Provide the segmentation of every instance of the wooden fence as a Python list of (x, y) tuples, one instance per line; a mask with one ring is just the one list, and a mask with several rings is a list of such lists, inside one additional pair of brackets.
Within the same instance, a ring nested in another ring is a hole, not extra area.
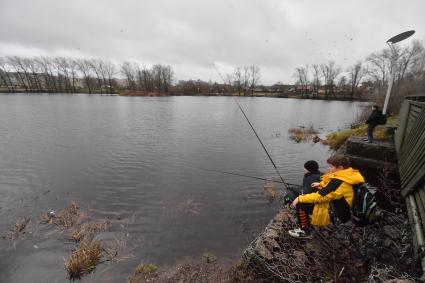
[(425, 217), (425, 96), (411, 96), (406, 98), (402, 105), (399, 115), (397, 131), (395, 137), (395, 144), (397, 152), (402, 192), (402, 196), (405, 198), (409, 217), (414, 236), (413, 240), (415, 249), (415, 254), (421, 258), (423, 268), (425, 271), (425, 257), (423, 251), (425, 251), (424, 239)]

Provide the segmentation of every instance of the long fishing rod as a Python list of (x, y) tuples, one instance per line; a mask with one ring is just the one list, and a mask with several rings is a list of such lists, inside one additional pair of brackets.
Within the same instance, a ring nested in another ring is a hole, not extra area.
[[(234, 96), (232, 96), (235, 102), (238, 106), (248, 123), (256, 136), (262, 147), (266, 153), (274, 168), (276, 172), (280, 178), (282, 183), (284, 187), (287, 191), (292, 191), (292, 189), (285, 181), (276, 166), (275, 163), (271, 157), (269, 153), (255, 129), (249, 120), (243, 109), (237, 100)], [(217, 74), (218, 73), (222, 80), (225, 85), (225, 81), (222, 76), (220, 72), (219, 72), (216, 67)]]
[[(265, 178), (253, 176), (243, 174), (232, 172), (209, 169), (197, 167), (197, 169), (210, 172), (214, 172), (219, 173), (231, 175), (238, 176), (255, 179), (260, 180), (277, 183), (282, 183), (282, 181)], [(286, 183), (287, 184), (291, 186), (297, 186), (296, 184)]]

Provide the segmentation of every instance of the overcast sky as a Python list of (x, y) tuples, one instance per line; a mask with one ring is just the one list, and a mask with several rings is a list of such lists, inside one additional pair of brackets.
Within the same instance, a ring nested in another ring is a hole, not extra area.
[[(294, 81), (294, 68), (305, 64), (324, 63), (331, 60), (345, 68), (368, 55), (385, 47), (386, 40), (403, 31), (414, 29), (416, 39), (425, 40), (425, 0), (408, 1), (392, 0), (347, 1), (259, 0), (167, 0), (71, 0), (0, 0), (0, 56), (13, 55), (29, 56), (44, 55), (52, 56), (97, 57), (118, 62), (132, 60), (148, 65), (156, 63), (169, 64), (174, 68), (176, 79), (199, 79), (221, 81), (218, 72), (224, 74), (230, 72), (234, 67), (255, 64), (261, 68), (261, 82), (268, 85), (277, 82), (290, 83)], [(402, 44), (407, 44), (412, 38)]]

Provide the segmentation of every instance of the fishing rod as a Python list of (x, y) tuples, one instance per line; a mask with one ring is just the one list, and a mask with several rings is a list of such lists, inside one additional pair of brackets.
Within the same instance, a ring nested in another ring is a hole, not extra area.
[[(245, 113), (245, 112), (239, 103), (237, 99), (233, 96), (232, 96), (235, 102), (244, 116), (254, 133), (262, 147), (266, 153), (274, 168), (276, 172), (280, 178), (281, 182), (288, 193), (288, 191), (294, 192), (292, 188), (290, 187), (288, 183), (286, 183), (279, 171), (275, 163), (271, 157), (269, 153), (258, 134)], [(225, 88), (225, 81), (221, 74), (215, 66), (217, 72), (222, 80)]]
[[(282, 181), (265, 178), (253, 176), (243, 174), (232, 172), (209, 169), (197, 167), (197, 169), (210, 172), (214, 172), (219, 173), (231, 175), (238, 176), (255, 179), (260, 180), (277, 183), (282, 183)], [(299, 185), (289, 183), (285, 183), (291, 186), (297, 186)]]

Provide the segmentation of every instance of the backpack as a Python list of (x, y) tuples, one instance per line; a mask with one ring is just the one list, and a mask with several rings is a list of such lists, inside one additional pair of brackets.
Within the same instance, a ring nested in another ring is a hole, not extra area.
[(378, 121), (378, 125), (385, 125), (387, 123), (387, 119), (386, 115), (381, 113), (379, 116), (377, 123)]
[(351, 219), (354, 224), (361, 227), (366, 226), (374, 222), (376, 214), (377, 205), (375, 197), (375, 191), (377, 190), (366, 183), (361, 183), (356, 185), (353, 185), (354, 195), (353, 205), (351, 209)]

